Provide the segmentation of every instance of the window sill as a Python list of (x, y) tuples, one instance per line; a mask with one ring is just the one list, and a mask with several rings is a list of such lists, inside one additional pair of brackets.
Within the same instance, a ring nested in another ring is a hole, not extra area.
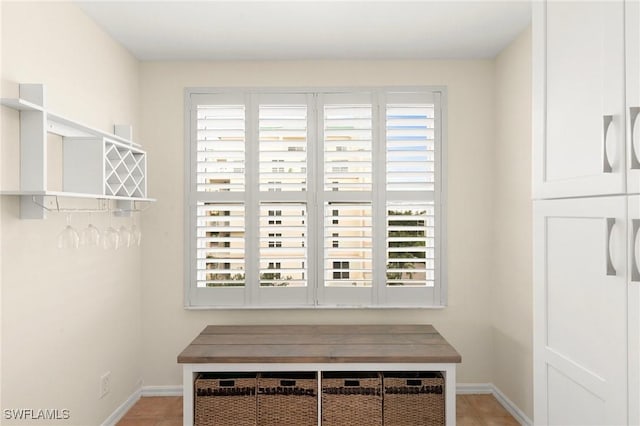
[(352, 310), (377, 310), (400, 309), (438, 310), (446, 308), (448, 305), (359, 305), (240, 305), (236, 306), (230, 305), (206, 306), (200, 306), (184, 305), (185, 310), (270, 310), (341, 310), (345, 309)]

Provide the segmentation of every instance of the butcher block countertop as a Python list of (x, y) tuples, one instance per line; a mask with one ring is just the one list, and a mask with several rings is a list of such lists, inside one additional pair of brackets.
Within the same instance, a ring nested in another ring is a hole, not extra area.
[(430, 325), (286, 325), (219, 326), (209, 325), (178, 355), (178, 363), (188, 364), (201, 363), (461, 363), (461, 355)]

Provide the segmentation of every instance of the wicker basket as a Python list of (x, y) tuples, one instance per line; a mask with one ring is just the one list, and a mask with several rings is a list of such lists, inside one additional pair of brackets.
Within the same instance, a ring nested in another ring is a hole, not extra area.
[(256, 426), (256, 375), (237, 373), (230, 374), (210, 373), (203, 373), (196, 378), (194, 392), (195, 396), (194, 423), (197, 426), (232, 425), (237, 426)]
[(384, 374), (383, 383), (384, 389), (383, 404), (384, 426), (439, 426), (445, 424), (445, 387), (443, 375), (438, 372), (420, 372), (402, 373), (390, 372)]
[(318, 424), (317, 383), (316, 373), (263, 373), (258, 376), (257, 415), (257, 426), (314, 426)]
[(322, 426), (382, 426), (382, 381), (380, 373), (337, 372), (323, 373), (322, 382)]

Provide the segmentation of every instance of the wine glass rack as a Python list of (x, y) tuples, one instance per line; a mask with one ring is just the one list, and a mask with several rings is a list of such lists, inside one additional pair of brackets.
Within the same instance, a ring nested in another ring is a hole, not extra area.
[(107, 195), (143, 198), (146, 196), (146, 155), (143, 151), (132, 148), (124, 147), (114, 142), (105, 142), (105, 153), (104, 158), (105, 172), (104, 191)]

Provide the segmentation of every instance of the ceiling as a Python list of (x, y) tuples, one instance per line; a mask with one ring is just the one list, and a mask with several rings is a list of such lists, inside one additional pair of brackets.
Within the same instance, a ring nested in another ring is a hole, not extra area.
[(288, 1), (113, 1), (76, 0), (81, 9), (140, 60), (288, 60), (341, 59), (451, 59), (492, 58), (529, 25), (531, 17), (530, 2), (522, 0), (486, 1), (308, 1), (304, 0)]

